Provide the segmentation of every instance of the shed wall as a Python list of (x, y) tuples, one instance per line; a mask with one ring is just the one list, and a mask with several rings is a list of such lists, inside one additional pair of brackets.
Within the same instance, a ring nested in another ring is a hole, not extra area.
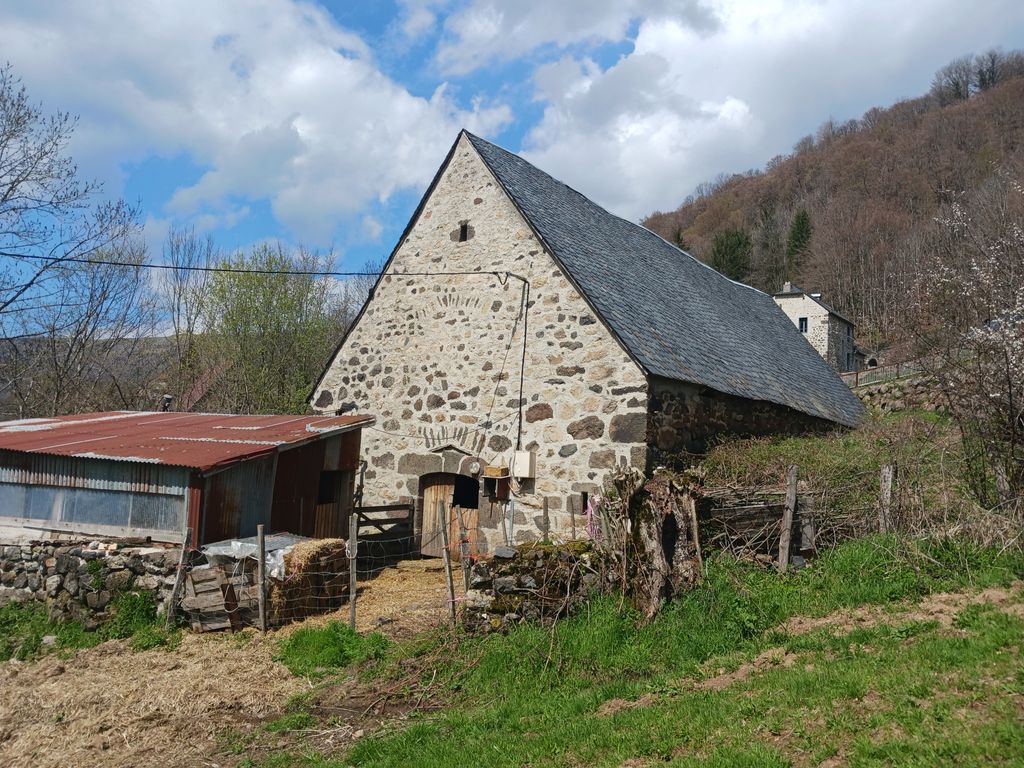
[(0, 450), (0, 518), (5, 528), (34, 530), (69, 531), (110, 535), (148, 535), (159, 540), (177, 541), (185, 523), (185, 496), (188, 488), (189, 470), (163, 465), (111, 461), (80, 457), (65, 457)]

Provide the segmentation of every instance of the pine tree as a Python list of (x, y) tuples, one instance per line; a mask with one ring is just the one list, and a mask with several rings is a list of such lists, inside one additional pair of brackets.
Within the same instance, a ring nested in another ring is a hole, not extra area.
[(748, 277), (750, 270), (752, 244), (751, 239), (747, 233), (738, 229), (727, 229), (715, 235), (713, 242), (709, 263), (717, 271), (732, 279), (742, 281)]
[(791, 278), (795, 276), (797, 269), (801, 266), (807, 251), (813, 232), (813, 228), (809, 215), (805, 209), (801, 208), (796, 214), (789, 229), (786, 247), (786, 263), (787, 277)]

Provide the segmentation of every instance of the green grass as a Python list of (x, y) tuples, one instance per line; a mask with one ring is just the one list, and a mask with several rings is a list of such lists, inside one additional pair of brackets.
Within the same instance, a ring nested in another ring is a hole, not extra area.
[(354, 664), (359, 664), (382, 656), (388, 644), (386, 639), (378, 633), (361, 635), (347, 625), (337, 621), (332, 621), (321, 627), (308, 627), (297, 630), (283, 640), (276, 659), (283, 662), (293, 674), (313, 678), (317, 678)]
[[(1021, 620), (984, 607), (963, 610), (954, 633), (928, 622), (897, 620), (833, 637), (823, 632), (787, 637), (776, 629), (788, 617), (823, 615), (845, 607), (916, 599), (930, 592), (1004, 584), (1024, 573), (1024, 560), (1019, 554), (990, 552), (955, 541), (899, 544), (895, 539), (878, 537), (850, 542), (823, 556), (811, 568), (783, 577), (722, 557), (711, 559), (707, 581), (646, 625), (619, 609), (617, 600), (603, 599), (553, 629), (523, 624), (507, 635), (462, 638), (457, 645), (426, 651), (424, 678), (442, 680), (449, 707), (358, 741), (347, 755), (330, 759), (316, 754), (280, 753), (265, 766), (539, 766), (618, 766), (631, 757), (680, 766), (785, 766), (797, 755), (813, 765), (841, 749), (854, 765), (950, 765), (959, 753), (967, 764), (982, 764), (995, 757), (1024, 762), (1024, 732), (1018, 715), (1024, 690), (1019, 650), (1024, 631)], [(766, 669), (723, 691), (698, 690), (694, 683), (778, 646), (797, 655), (797, 664)], [(596, 712), (609, 699), (635, 700), (649, 694), (647, 704), (601, 717)], [(396, 665), (394, 653), (377, 665)]]
[(888, 464), (898, 464), (903, 491), (931, 509), (943, 502), (945, 489), (966, 496), (966, 488), (961, 487), (962, 457), (958, 433), (947, 417), (932, 412), (909, 411), (886, 415), (870, 415), (856, 430), (841, 430), (827, 434), (790, 437), (774, 437), (726, 440), (712, 449), (701, 462), (707, 472), (706, 485), (713, 486), (734, 484), (750, 486), (777, 486), (781, 484), (790, 465), (797, 464), (802, 478), (817, 492), (824, 494), (829, 509), (847, 512), (874, 506), (877, 500), (880, 468)]
[[(113, 616), (95, 631), (87, 631), (80, 622), (71, 620), (56, 622), (50, 620), (44, 606), (35, 602), (22, 604), (10, 603), (0, 606), (0, 660), (10, 659), (29, 660), (47, 652), (58, 651), (71, 651), (95, 646), (107, 639), (127, 639), (134, 650), (140, 651), (163, 646), (174, 649), (180, 641), (179, 630), (167, 630), (157, 618), (155, 601), (151, 593), (126, 592), (116, 596), (108, 610)], [(46, 647), (42, 641), (45, 636), (55, 636), (56, 642)]]

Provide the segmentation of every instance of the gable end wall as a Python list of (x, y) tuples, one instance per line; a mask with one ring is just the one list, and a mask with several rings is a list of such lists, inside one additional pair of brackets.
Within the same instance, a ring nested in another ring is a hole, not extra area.
[[(523, 542), (543, 535), (543, 500), (548, 502), (551, 537), (566, 537), (571, 527), (569, 504), (575, 505), (577, 531), (582, 531), (580, 494), (597, 492), (613, 468), (629, 463), (642, 469), (646, 466), (647, 377), (592, 311), (536, 237), (463, 135), (404, 241), (400, 244), (361, 319), (347, 337), (318, 386), (313, 401), (317, 411), (332, 412), (348, 401), (378, 418), (376, 426), (363, 432), (363, 452), (368, 464), (363, 500), (368, 506), (419, 498), (421, 476), (434, 472), (469, 472), (474, 459), (486, 464), (507, 464), (516, 439), (520, 401), (520, 372), (524, 370), (522, 447), (537, 452), (537, 479), (524, 483), (516, 502), (515, 539)], [(501, 509), (484, 500), (480, 508), (480, 550), (502, 543)], [(525, 324), (520, 314), (522, 282), (486, 274), (435, 274), (490, 271), (519, 273), (530, 281), (530, 301)], [(468, 238), (460, 243), (459, 230), (466, 224)], [(404, 272), (432, 272), (431, 276), (400, 275)]]

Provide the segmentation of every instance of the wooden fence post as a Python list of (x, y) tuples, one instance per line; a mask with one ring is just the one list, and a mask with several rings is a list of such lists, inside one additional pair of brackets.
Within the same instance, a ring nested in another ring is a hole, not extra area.
[(448, 526), (448, 521), (444, 512), (444, 502), (439, 499), (437, 507), (437, 513), (438, 517), (443, 549), (442, 556), (449, 600), (449, 614), (453, 627), (456, 623), (455, 595), (449, 547)]
[(575, 510), (576, 504), (576, 497), (572, 495), (566, 498), (566, 500), (569, 510), (570, 518), (571, 538), (572, 542), (576, 540), (576, 514)]
[(187, 550), (191, 544), (193, 528), (187, 526), (182, 543), (182, 548), (175, 576), (175, 580), (167, 607), (166, 626), (169, 628), (173, 627), (174, 620), (181, 591), (184, 580), (185, 566)]
[(465, 524), (465, 519), (461, 507), (455, 507), (460, 528), (460, 558), (464, 581), (464, 589), (468, 591), (470, 584), (470, 571), (471, 567), (470, 558), (470, 543), (468, 530)]
[(886, 465), (881, 468), (880, 477), (879, 518), (879, 529), (881, 533), (886, 533), (892, 528), (891, 510), (892, 492), (894, 479), (896, 474), (894, 465)]
[(358, 539), (358, 517), (354, 510), (350, 513), (349, 524), (349, 535), (346, 543), (349, 565), (350, 626), (354, 631), (356, 627), (357, 603), (357, 561)]
[(797, 502), (798, 467), (792, 464), (787, 474), (787, 487), (785, 505), (783, 516), (779, 547), (779, 557), (778, 568), (780, 574), (787, 573), (790, 550), (792, 528)]
[(266, 632), (267, 628), (266, 597), (266, 551), (264, 525), (260, 523), (257, 527), (257, 544), (258, 554), (257, 571), (258, 593), (258, 613), (259, 627), (262, 632)]

